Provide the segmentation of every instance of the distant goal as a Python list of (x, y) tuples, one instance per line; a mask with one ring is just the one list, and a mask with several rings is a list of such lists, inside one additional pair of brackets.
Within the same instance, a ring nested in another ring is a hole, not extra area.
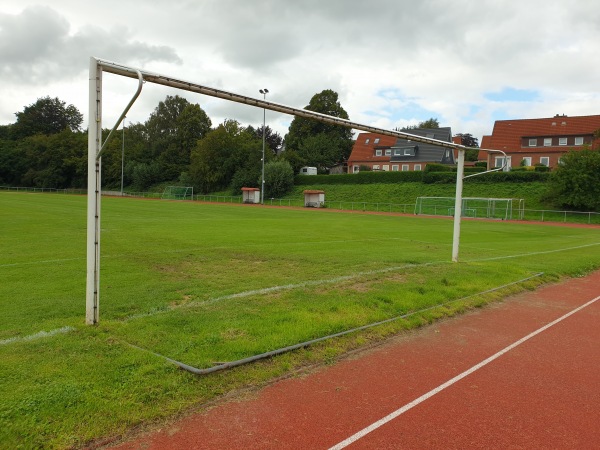
[(177, 186), (167, 186), (162, 194), (161, 199), (180, 200), (193, 200), (193, 187)]
[[(488, 198), (462, 197), (462, 217), (493, 219), (504, 220), (522, 220), (524, 215), (524, 199), (512, 198)], [(418, 197), (415, 204), (415, 215), (422, 215), (454, 216), (455, 204), (455, 197)]]

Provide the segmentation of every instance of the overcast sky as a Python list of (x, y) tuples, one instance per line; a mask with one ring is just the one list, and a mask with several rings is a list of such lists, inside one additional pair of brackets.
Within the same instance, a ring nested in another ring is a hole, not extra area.
[[(600, 114), (599, 72), (600, 60), (600, 7), (590, 0), (211, 0), (101, 0), (3, 0), (0, 6), (0, 124), (15, 123), (15, 113), (44, 96), (57, 97), (81, 110), (87, 128), (89, 60), (92, 56), (261, 99), (258, 89), (268, 88), (267, 100), (303, 109), (314, 94), (330, 88), (339, 93), (340, 102), (353, 121), (390, 129), (418, 123), (433, 117), (456, 133), (469, 133), (478, 138), (491, 133), (494, 120), (547, 117), (557, 114), (577, 115)], [(126, 121), (144, 122), (160, 101), (168, 95), (180, 95), (202, 106), (215, 125), (227, 118), (255, 126), (262, 125), (263, 110), (147, 83)], [(104, 128), (111, 128), (137, 87), (137, 81), (106, 73), (104, 77)], [(267, 123), (284, 136), (292, 117), (267, 111)]]

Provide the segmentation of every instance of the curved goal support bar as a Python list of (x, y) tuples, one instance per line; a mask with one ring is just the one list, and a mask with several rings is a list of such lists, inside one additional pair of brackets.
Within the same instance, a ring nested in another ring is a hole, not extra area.
[(138, 87), (134, 95), (109, 133), (106, 139), (102, 144), (100, 150), (96, 156), (97, 160), (101, 158), (107, 144), (112, 136), (114, 132), (122, 122), (133, 105), (141, 93), (144, 81), (142, 73), (138, 70), (136, 70), (138, 77), (139, 82)]

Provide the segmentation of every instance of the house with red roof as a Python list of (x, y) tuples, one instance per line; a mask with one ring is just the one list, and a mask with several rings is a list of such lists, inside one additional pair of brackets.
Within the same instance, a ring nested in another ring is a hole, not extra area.
[[(366, 132), (359, 134), (355, 142), (350, 156), (348, 160), (348, 173), (358, 173), (363, 167), (375, 171), (422, 171), (428, 163), (449, 164), (455, 164), (455, 152), (444, 147), (416, 142), (395, 137)], [(453, 142), (451, 131), (449, 127), (433, 129), (410, 129), (407, 133), (447, 142)]]
[[(496, 121), (491, 135), (483, 136), (481, 143), (481, 148), (497, 150), (501, 150), (507, 154), (507, 170), (513, 167), (541, 164), (553, 168), (557, 166), (561, 157), (571, 150), (580, 150), (587, 147), (596, 149), (600, 147), (600, 140), (595, 138), (595, 134), (600, 128), (600, 115), (570, 117), (565, 115), (557, 115), (551, 118), (504, 120)], [(479, 151), (479, 161), (487, 161), (489, 168), (503, 166), (504, 159), (501, 154)]]

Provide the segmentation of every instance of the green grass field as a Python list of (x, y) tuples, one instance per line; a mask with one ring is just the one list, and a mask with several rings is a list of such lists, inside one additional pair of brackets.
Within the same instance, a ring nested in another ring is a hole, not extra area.
[[(91, 440), (118, 435), (137, 425), (179, 414), (237, 388), (260, 384), (308, 364), (331, 363), (343, 352), (422, 324), (564, 276), (578, 276), (600, 267), (600, 228), (572, 228), (522, 223), (463, 221), (460, 264), (451, 263), (452, 220), (443, 219), (357, 214), (326, 210), (273, 208), (104, 197), (102, 207), (100, 326), (85, 326), (85, 243), (86, 197), (0, 192), (0, 444), (2, 448), (59, 448), (83, 446)], [(453, 300), (457, 301), (432, 311), (233, 370), (199, 377), (184, 372), (155, 353), (201, 368), (243, 358)], [(545, 274), (490, 294), (475, 294), (541, 273)]]

